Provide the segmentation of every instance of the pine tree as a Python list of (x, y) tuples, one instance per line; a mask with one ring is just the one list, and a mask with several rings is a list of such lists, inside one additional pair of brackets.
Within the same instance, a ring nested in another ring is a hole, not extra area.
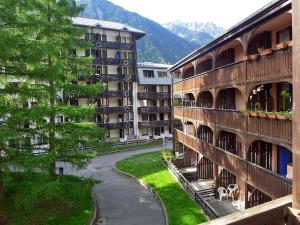
[[(74, 96), (86, 96), (94, 99), (101, 89), (101, 84), (94, 84), (88, 85), (76, 83), (78, 77), (91, 75), (90, 65), (93, 59), (89, 57), (78, 57), (75, 51), (84, 50), (90, 47), (90, 43), (78, 41), (86, 31), (72, 25), (72, 17), (77, 16), (83, 7), (77, 5), (75, 0), (0, 0), (0, 70), (0, 147), (2, 159), (0, 167), (5, 172), (11, 171), (11, 165), (24, 169), (43, 172), (52, 176), (56, 174), (55, 161), (61, 161), (68, 162), (78, 167), (83, 167), (95, 156), (95, 152), (81, 151), (81, 146), (93, 146), (104, 137), (105, 131), (92, 122), (95, 112), (95, 106), (74, 106), (64, 100)], [(56, 119), (60, 116), (65, 120), (59, 124)], [(0, 178), (0, 195), (3, 190)], [(34, 142), (38, 139), (42, 140), (42, 144)]]

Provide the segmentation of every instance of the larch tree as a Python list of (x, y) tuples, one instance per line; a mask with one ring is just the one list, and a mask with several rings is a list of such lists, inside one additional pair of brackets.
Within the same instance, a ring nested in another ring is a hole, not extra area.
[[(56, 173), (55, 162), (60, 161), (68, 162), (78, 167), (84, 167), (96, 153), (92, 151), (81, 151), (82, 146), (94, 146), (99, 143), (105, 134), (104, 130), (98, 127), (93, 121), (96, 106), (78, 106), (72, 105), (66, 99), (76, 96), (84, 96), (88, 98), (95, 98), (101, 89), (101, 84), (80, 84), (76, 82), (79, 76), (89, 76), (92, 72), (90, 68), (93, 58), (76, 56), (76, 51), (90, 49), (91, 43), (78, 41), (86, 31), (72, 25), (72, 18), (78, 15), (83, 7), (77, 5), (75, 0), (0, 0), (0, 95), (0, 158), (0, 178), (3, 172), (13, 171), (12, 165), (20, 171), (28, 170), (42, 172), (54, 177)], [(0, 195), (3, 191), (2, 179), (0, 179)]]

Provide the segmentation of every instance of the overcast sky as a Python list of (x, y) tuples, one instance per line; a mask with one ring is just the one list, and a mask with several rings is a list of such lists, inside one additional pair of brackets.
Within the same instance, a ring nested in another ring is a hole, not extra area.
[(203, 22), (211, 21), (227, 29), (229, 28), (248, 16), (267, 4), (271, 2), (271, 0), (109, 0), (112, 2), (130, 11), (139, 13), (141, 15), (162, 24), (163, 23), (179, 20), (186, 22), (194, 21)]

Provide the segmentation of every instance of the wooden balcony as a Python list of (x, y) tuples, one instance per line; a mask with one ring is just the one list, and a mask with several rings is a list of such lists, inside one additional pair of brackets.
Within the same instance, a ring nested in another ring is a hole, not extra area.
[(106, 91), (102, 91), (99, 95), (100, 98), (104, 97), (111, 98), (121, 98), (128, 97), (132, 96), (132, 91), (127, 91), (123, 90), (125, 91), (119, 90), (104, 90)]
[(111, 107), (107, 106), (109, 107), (97, 107), (96, 112), (98, 114), (115, 113), (124, 113), (131, 112), (133, 111), (133, 107), (131, 106), (125, 106)]
[(98, 123), (99, 126), (107, 129), (118, 129), (133, 128), (133, 121), (128, 121), (124, 122), (110, 123)]
[(292, 78), (292, 48), (286, 48), (288, 49), (274, 51), (274, 53), (270, 55), (262, 56), (256, 60), (252, 61), (243, 61), (235, 63), (200, 74), (173, 84), (174, 93), (182, 92), (186, 93), (196, 91), (201, 91), (206, 90), (212, 88), (223, 87), (233, 85), (242, 84), (246, 82), (252, 82), (259, 81), (272, 80), (282, 78)]
[[(92, 82), (103, 82), (116, 81), (120, 81), (124, 82), (133, 81), (137, 78), (136, 77), (135, 75), (117, 74), (96, 74), (87, 79)], [(80, 80), (84, 80), (84, 77), (83, 79)]]
[(138, 113), (170, 113), (172, 111), (172, 107), (170, 106), (151, 106), (149, 107), (138, 107)]
[(132, 50), (134, 49), (132, 44), (118, 42), (102, 41), (94, 41), (94, 47), (110, 49), (115, 49), (128, 50)]
[(172, 122), (171, 120), (163, 120), (161, 121), (143, 121), (138, 123), (139, 128), (153, 128), (158, 127), (171, 126)]
[(241, 132), (256, 136), (272, 139), (277, 141), (279, 140), (284, 143), (288, 144), (292, 143), (292, 120), (282, 120), (256, 117), (246, 116), (238, 111), (218, 110), (197, 108), (179, 107), (174, 107), (174, 118), (186, 118), (196, 122), (199, 122), (205, 124), (211, 124), (223, 128), (236, 131), (237, 132)]
[(171, 94), (168, 92), (138, 92), (137, 95), (138, 99), (143, 100), (147, 100), (164, 99), (171, 99)]
[(183, 144), (187, 146), (195, 151), (199, 152), (211, 160), (215, 162), (237, 176), (242, 177), (247, 183), (263, 192), (273, 198), (279, 198), (292, 193), (292, 184), (291, 180), (284, 178), (273, 172), (257, 165), (247, 161), (231, 153), (207, 143), (203, 142), (197, 138), (184, 133), (184, 132), (178, 130), (174, 130), (174, 138)]
[(272, 79), (273, 79), (292, 76), (292, 48), (287, 48), (287, 49), (275, 51), (272, 55), (262, 56), (257, 60), (253, 61), (248, 61), (247, 64), (247, 81), (258, 81)]
[(136, 64), (136, 60), (125, 59), (111, 58), (104, 58), (96, 57), (93, 62), (93, 64), (100, 65), (114, 65), (131, 66), (135, 66)]

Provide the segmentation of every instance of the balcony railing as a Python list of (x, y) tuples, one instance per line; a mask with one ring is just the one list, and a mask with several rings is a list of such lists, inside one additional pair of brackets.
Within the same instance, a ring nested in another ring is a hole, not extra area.
[(140, 127), (138, 128), (153, 128), (158, 127), (171, 126), (172, 122), (171, 120), (164, 120), (162, 121), (147, 121), (139, 122), (138, 126)]
[(138, 99), (145, 100), (164, 99), (170, 99), (171, 97), (170, 93), (168, 92), (138, 92), (137, 95)]
[(114, 49), (129, 50), (133, 50), (133, 46), (132, 44), (117, 42), (101, 41), (94, 41), (94, 46), (100, 48)]
[(247, 183), (256, 188), (257, 188), (268, 195), (273, 198), (277, 198), (282, 197), (286, 195), (291, 194), (292, 190), (292, 184), (291, 180), (285, 178), (271, 171), (261, 167), (257, 165), (247, 161), (229, 152), (222, 149), (216, 147), (210, 144), (203, 142), (197, 138), (184, 133), (184, 132), (178, 130), (174, 130), (174, 136), (176, 140), (187, 146), (195, 151), (199, 152), (211, 160), (215, 162), (220, 166), (225, 168), (232, 173), (238, 176), (244, 178)]
[(135, 75), (117, 74), (96, 74), (87, 79), (93, 82), (98, 82), (98, 81), (102, 82), (113, 81), (132, 81), (136, 79)]
[(133, 122), (131, 121), (127, 121), (125, 122), (109, 123), (98, 123), (99, 126), (107, 129), (118, 129), (133, 128)]
[(133, 107), (131, 106), (125, 106), (111, 107), (107, 106), (109, 107), (97, 107), (96, 112), (97, 114), (114, 113), (124, 113), (131, 112), (133, 111)]
[(107, 91), (102, 91), (99, 95), (99, 97), (117, 98), (120, 98), (132, 96), (132, 91), (128, 91), (112, 90), (105, 90)]
[(138, 113), (170, 113), (172, 111), (172, 107), (170, 106), (163, 106), (159, 107), (155, 106), (152, 106), (148, 107), (138, 107)]
[(191, 120), (198, 121), (204, 124), (211, 124), (220, 127), (234, 130), (238, 132), (242, 132), (247, 133), (251, 135), (256, 135), (265, 137), (270, 138), (277, 141), (278, 140), (291, 145), (292, 139), (292, 120), (282, 120), (266, 118), (254, 117), (244, 115), (238, 111), (217, 110), (209, 109), (196, 108), (178, 107), (174, 107), (174, 117), (181, 118), (186, 118)]
[(222, 87), (230, 85), (239, 84), (246, 82), (260, 81), (264, 80), (273, 79), (292, 77), (292, 48), (286, 48), (288, 49), (274, 51), (272, 55), (262, 56), (254, 61), (244, 61), (235, 63), (200, 74), (176, 83), (173, 85), (174, 93), (179, 92), (188, 92), (206, 90), (210, 88), (218, 87)]
[(94, 64), (109, 65), (114, 65), (131, 66), (135, 66), (136, 64), (136, 60), (125, 59), (111, 58), (104, 58), (96, 57), (93, 62)]

